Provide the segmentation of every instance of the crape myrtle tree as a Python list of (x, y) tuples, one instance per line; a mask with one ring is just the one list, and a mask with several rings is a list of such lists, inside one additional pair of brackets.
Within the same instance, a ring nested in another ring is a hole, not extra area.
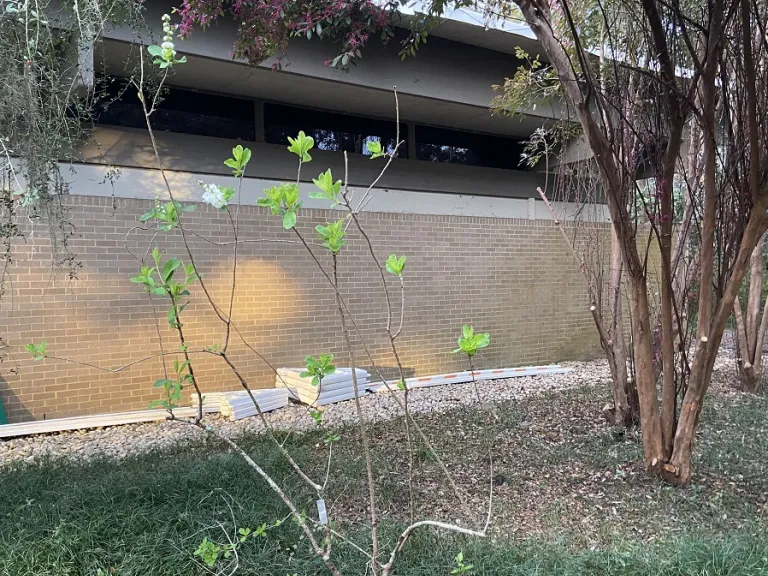
[[(766, 119), (764, 97), (756, 88), (764, 84), (766, 61), (766, 3), (746, 0), (711, 0), (685, 3), (648, 0), (584, 3), (567, 0), (529, 0), (480, 2), (435, 0), (422, 4), (423, 14), (411, 22), (411, 33), (401, 46), (404, 54), (413, 53), (426, 32), (449, 10), (462, 6), (482, 10), (488, 18), (522, 18), (531, 27), (541, 47), (544, 66), (559, 83), (563, 99), (579, 125), (592, 153), (621, 259), (629, 309), (631, 349), (643, 436), (644, 459), (648, 470), (674, 483), (690, 483), (693, 442), (723, 333), (756, 247), (766, 230)], [(675, 230), (675, 183), (682, 173), (685, 191), (683, 229)], [(658, 283), (649, 281), (647, 248), (649, 241), (658, 247), (661, 274)], [(686, 142), (698, 149), (700, 174), (686, 174)], [(311, 33), (338, 39), (351, 24), (346, 19)], [(643, 192), (637, 182), (640, 171), (653, 175), (653, 189)], [(392, 25), (392, 15), (367, 31), (366, 40)], [(295, 17), (286, 20), (287, 32), (308, 36), (308, 28), (298, 29)], [(353, 61), (341, 39), (339, 66)], [(299, 13), (327, 4), (296, 3)], [(686, 263), (680, 262), (693, 245), (698, 253)], [(347, 2), (344, 9), (357, 10), (365, 3)]]
[[(645, 0), (608, 6), (600, 3), (590, 9), (602, 22), (599, 44), (579, 19), (578, 7), (566, 1), (549, 2), (524, 0), (516, 4), (539, 41), (582, 128), (595, 159), (626, 272), (635, 370), (640, 407), (646, 468), (675, 483), (688, 483), (691, 478), (691, 453), (703, 403), (724, 329), (747, 269), (752, 252), (765, 231), (768, 197), (761, 155), (765, 134), (756, 93), (765, 63), (765, 35), (754, 31), (753, 23), (765, 21), (765, 5), (722, 0), (684, 6)], [(681, 304), (675, 296), (672, 228), (675, 171), (682, 155), (683, 135), (691, 117), (702, 132), (702, 195), (696, 218), (699, 245), (695, 344), (690, 351), (675, 324), (681, 317)], [(660, 254), (661, 398), (659, 403), (654, 358), (651, 296), (656, 287), (649, 285), (646, 265), (639, 250), (637, 218), (629, 208), (639, 154), (646, 156), (654, 171), (659, 208), (654, 225)], [(632, 43), (616, 43), (617, 29), (643, 31), (643, 36)], [(610, 53), (609, 65), (600, 67), (594, 49), (605, 47)], [(739, 187), (733, 183), (746, 168), (750, 177)], [(484, 8), (506, 14), (507, 5), (498, 3)], [(624, 94), (619, 102), (613, 97), (617, 91), (605, 88), (615, 84)], [(730, 149), (737, 159), (731, 159), (731, 165), (722, 163)], [(738, 92), (738, 112), (728, 110)]]

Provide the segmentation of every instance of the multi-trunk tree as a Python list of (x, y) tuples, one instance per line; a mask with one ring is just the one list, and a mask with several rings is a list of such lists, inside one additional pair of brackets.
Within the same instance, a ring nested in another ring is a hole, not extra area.
[[(517, 4), (562, 84), (567, 101), (576, 114), (595, 159), (626, 273), (635, 368), (646, 468), (677, 484), (691, 480), (691, 456), (694, 438), (725, 326), (747, 269), (752, 252), (765, 231), (768, 190), (760, 176), (760, 140), (766, 136), (755, 87), (765, 71), (765, 36), (755, 34), (751, 22), (765, 22), (764, 6), (728, 0), (716, 0), (690, 7), (647, 0), (592, 7), (604, 29), (600, 41), (610, 51), (610, 65), (598, 67), (594, 42), (578, 19), (579, 10), (566, 1), (519, 0)], [(673, 256), (673, 201), (675, 174), (681, 161), (686, 125), (692, 121), (702, 130), (702, 198), (692, 200), (698, 239), (698, 289), (695, 306), (696, 337), (690, 348), (680, 327), (685, 305), (675, 293), (676, 262)], [(658, 212), (651, 223), (660, 254), (659, 305), (660, 311), (661, 403), (654, 366), (654, 336), (651, 302), (656, 287), (649, 282), (648, 269), (638, 246), (638, 220), (628, 207), (635, 192), (638, 162), (648, 163), (655, 177)], [(741, 166), (723, 166), (720, 154), (741, 147)], [(733, 185), (733, 172), (743, 171), (745, 161), (750, 175), (745, 186)]]

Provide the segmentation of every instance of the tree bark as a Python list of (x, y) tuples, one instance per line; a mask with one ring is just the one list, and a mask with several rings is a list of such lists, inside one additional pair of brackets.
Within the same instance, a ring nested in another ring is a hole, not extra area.
[(633, 225), (628, 213), (622, 186), (621, 171), (606, 137), (591, 111), (582, 93), (569, 58), (562, 45), (554, 35), (550, 20), (550, 9), (548, 3), (532, 0), (520, 0), (518, 5), (556, 70), (568, 99), (574, 107), (599, 169), (613, 226), (615, 230), (627, 274), (630, 312), (632, 319), (636, 381), (639, 403), (645, 461), (648, 468), (658, 469), (664, 459), (658, 401), (653, 368), (653, 351), (645, 269), (638, 253)]
[(621, 296), (621, 282), (623, 270), (623, 265), (618, 238), (615, 229), (611, 226), (611, 249), (609, 279), (609, 304), (611, 312), (611, 322), (609, 330), (609, 342), (612, 352), (614, 368), (612, 368), (612, 388), (614, 404), (612, 415), (614, 423), (629, 427), (639, 422), (639, 414), (634, 386), (629, 382), (627, 367), (627, 353), (624, 332)]
[(766, 230), (766, 210), (768, 203), (766, 195), (762, 193), (754, 206), (743, 235), (740, 248), (722, 298), (713, 317), (709, 333), (700, 336), (691, 366), (691, 372), (688, 388), (684, 397), (674, 443), (673, 453), (669, 464), (664, 467), (664, 476), (673, 483), (688, 484), (691, 478), (691, 457), (694, 437), (701, 413), (703, 399), (710, 383), (715, 361), (727, 320), (731, 313), (740, 287), (746, 274), (748, 261), (755, 246)]
[(742, 386), (748, 392), (757, 392), (761, 383), (763, 372), (762, 360), (765, 332), (768, 325), (768, 301), (767, 299), (761, 313), (761, 305), (763, 270), (763, 258), (764, 238), (761, 238), (752, 253), (749, 264), (750, 274), (749, 290), (746, 317), (743, 312), (740, 298), (736, 297), (733, 308), (738, 349), (737, 365)]

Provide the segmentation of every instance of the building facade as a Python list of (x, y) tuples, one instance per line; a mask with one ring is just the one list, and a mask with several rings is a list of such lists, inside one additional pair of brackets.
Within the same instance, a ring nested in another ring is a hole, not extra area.
[[(269, 61), (255, 68), (230, 59), (234, 25), (223, 22), (176, 45), (188, 63), (174, 68), (153, 121), (160, 155), (176, 199), (197, 206), (185, 215), (185, 226), (197, 234), (188, 240), (215, 302), (228, 306), (233, 260), (233, 232), (227, 215), (201, 203), (200, 181), (230, 185), (232, 179), (223, 161), (238, 142), (253, 151), (240, 198), (240, 238), (233, 320), (239, 334), (231, 343), (231, 356), (253, 388), (272, 386), (275, 377), (259, 355), (275, 366), (298, 366), (306, 355), (332, 351), (341, 365), (349, 364), (335, 311), (334, 292), (307, 251), (282, 229), (280, 220), (255, 204), (267, 186), (296, 179), (297, 158), (286, 150), (287, 138), (302, 130), (316, 138), (316, 148), (301, 174), (302, 208), (297, 226), (308, 238), (316, 226), (341, 215), (309, 195), (313, 178), (330, 167), (336, 178), (348, 171), (348, 181), (359, 197), (376, 180), (360, 219), (382, 260), (390, 253), (407, 255), (404, 308), (400, 308), (399, 287), (393, 284), (396, 319), (404, 314), (399, 349), (409, 377), (464, 369), (461, 358), (449, 355), (464, 322), (492, 335), (491, 346), (477, 357), (478, 367), (504, 367), (593, 357), (600, 352), (581, 276), (535, 189), (552, 185), (552, 175), (519, 163), (524, 139), (559, 111), (546, 106), (512, 117), (492, 116), (488, 110), (494, 91), (520, 64), (514, 55), (516, 45), (535, 52), (530, 34), (493, 30), (455, 18), (439, 28), (416, 57), (400, 62), (396, 41), (388, 46), (370, 44), (359, 63), (346, 72), (325, 66), (335, 47), (316, 41), (292, 41), (278, 72)], [(43, 231), (26, 223), (26, 241), (15, 249), (11, 284), (1, 312), (12, 354), (0, 369), (0, 393), (10, 422), (143, 408), (159, 394), (151, 384), (164, 374), (159, 357), (116, 371), (111, 370), (159, 353), (158, 329), (166, 346), (177, 346), (165, 317), (165, 303), (150, 299), (131, 281), (148, 249), (157, 245), (166, 255), (188, 260), (178, 231), (158, 235), (138, 218), (168, 196), (136, 98), (125, 80), (141, 39), (133, 29), (110, 30), (94, 49), (94, 77), (112, 102), (99, 116), (80, 163), (61, 167), (70, 191), (67, 202), (72, 230), (70, 247), (81, 266), (75, 279), (50, 272), (50, 243)], [(372, 361), (392, 376), (395, 365), (385, 333), (387, 310), (380, 279), (361, 235), (352, 227), (340, 259), (339, 286), (360, 330), (354, 337), (356, 363), (371, 370)], [(221, 343), (225, 331), (198, 286), (193, 286), (184, 317), (190, 350)], [(194, 358), (203, 391), (234, 389), (239, 385), (225, 364), (209, 354)], [(377, 182), (384, 161), (367, 158), (366, 142), (377, 140), (390, 150), (399, 139), (398, 156)], [(46, 339), (49, 359), (32, 363), (21, 346)], [(170, 7), (149, 1), (146, 21), (157, 24)], [(321, 247), (313, 246), (323, 266), (331, 264)], [(557, 206), (565, 215), (572, 207)]]

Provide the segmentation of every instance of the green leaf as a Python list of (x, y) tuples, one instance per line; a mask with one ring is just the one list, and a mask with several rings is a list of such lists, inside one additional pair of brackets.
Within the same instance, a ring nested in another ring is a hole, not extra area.
[(242, 149), (242, 154), (240, 159), (241, 165), (244, 168), (249, 162), (252, 156), (252, 151), (248, 148), (244, 148), (238, 145), (239, 146), (237, 147)]
[(318, 199), (325, 199), (331, 202), (332, 207), (340, 204), (339, 194), (341, 190), (342, 184), (341, 180), (334, 181), (330, 168), (319, 175), (313, 182), (322, 192), (310, 192), (308, 196)]
[(329, 432), (324, 440), (324, 444), (329, 444), (337, 442), (341, 440), (341, 435), (336, 433)]
[(198, 557), (210, 568), (215, 565), (222, 551), (221, 547), (211, 541), (206, 536), (195, 551), (193, 555)]
[(406, 259), (404, 255), (399, 258), (394, 254), (390, 254), (385, 264), (387, 271), (394, 275), (398, 276), (402, 276), (404, 270)]
[(313, 419), (318, 426), (322, 424), (323, 414), (323, 412), (319, 410), (315, 409), (309, 409), (309, 414)]
[(173, 275), (174, 271), (182, 264), (180, 260), (176, 258), (171, 258), (166, 261), (163, 267), (161, 274), (163, 280), (166, 284), (170, 280)]
[(403, 379), (399, 379), (397, 383), (397, 388), (400, 390), (404, 390), (406, 389), (406, 385)]
[(296, 138), (288, 137), (289, 143), (288, 150), (299, 156), (302, 162), (308, 162), (312, 160), (311, 156), (307, 153), (314, 147), (314, 140), (311, 136), (307, 136), (304, 131), (300, 131)]
[(173, 380), (162, 378), (164, 379), (159, 379), (154, 382), (153, 387), (157, 388), (158, 387), (162, 387), (164, 388), (173, 384), (174, 382)]
[(151, 219), (156, 217), (156, 209), (153, 209), (143, 214), (139, 219), (140, 223), (145, 223)]
[(480, 333), (476, 334), (473, 328), (467, 324), (462, 327), (462, 333), (457, 341), (459, 348), (452, 351), (451, 354), (462, 352), (471, 357), (475, 355), (478, 350), (487, 347), (490, 342), (490, 333)]
[(337, 254), (346, 243), (345, 236), (344, 225), (346, 221), (345, 217), (333, 223), (329, 223), (325, 226), (321, 225), (316, 226), (316, 230), (319, 236), (322, 241), (322, 245), (331, 251), (332, 253)]
[(283, 227), (287, 230), (291, 229), (295, 226), (297, 219), (296, 213), (292, 210), (285, 213), (283, 217)]
[(160, 46), (156, 45), (151, 45), (147, 47), (147, 50), (150, 55), (154, 57), (160, 57), (162, 54), (162, 49)]
[(32, 356), (34, 361), (38, 361), (43, 360), (46, 356), (46, 352), (47, 342), (43, 340), (38, 346), (33, 343), (28, 344), (24, 346), (25, 350)]
[(383, 149), (382, 151), (382, 146), (380, 141), (366, 141), (366, 148), (370, 155), (370, 159), (374, 159), (385, 156)]
[(175, 309), (172, 307), (170, 307), (167, 314), (168, 323), (172, 328), (176, 328), (177, 326), (177, 318)]
[(282, 186), (282, 200), (286, 207), (295, 207), (299, 199), (300, 193), (299, 187), (294, 183), (287, 183)]

